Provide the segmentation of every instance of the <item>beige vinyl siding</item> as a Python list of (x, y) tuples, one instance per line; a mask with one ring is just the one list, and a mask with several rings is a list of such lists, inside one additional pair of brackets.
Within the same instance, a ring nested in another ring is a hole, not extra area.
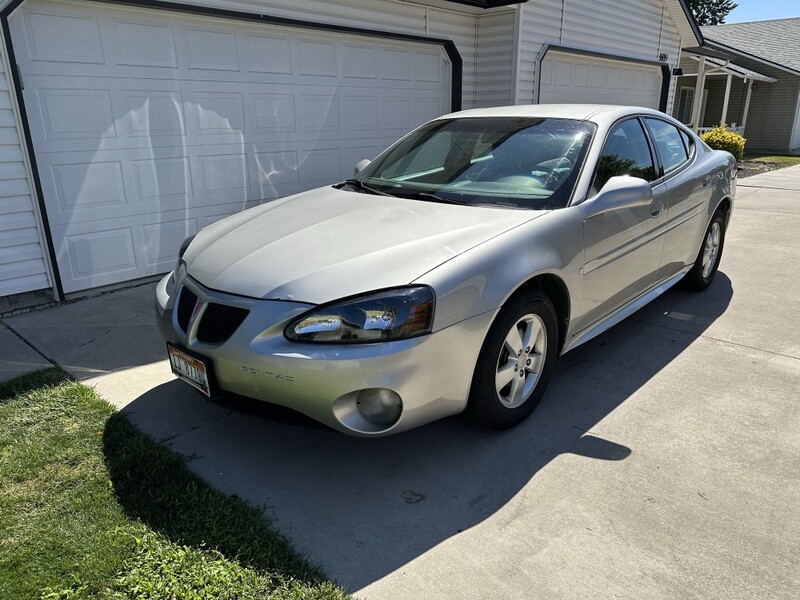
[(0, 61), (0, 296), (4, 296), (42, 289), (50, 287), (44, 256), (44, 247), (38, 226), (33, 197), (16, 122), (8, 78), (2, 61)]
[[(747, 150), (785, 150), (789, 148), (792, 126), (800, 92), (800, 76), (767, 65), (763, 63), (741, 57), (734, 61), (739, 65), (757, 72), (777, 79), (776, 83), (755, 82), (747, 118), (745, 133)], [(712, 99), (709, 97), (709, 107)]]
[[(747, 150), (788, 150), (790, 142), (791, 130), (800, 92), (800, 76), (742, 57), (737, 57), (734, 63), (778, 80), (774, 83), (755, 81), (745, 128), (746, 146)], [(713, 127), (720, 123), (726, 83), (726, 76), (712, 75), (706, 77), (704, 87), (708, 92), (705, 112), (699, 124), (704, 127)], [(746, 83), (740, 78), (734, 77), (732, 81), (727, 120), (728, 124), (741, 124), (746, 96)], [(685, 87), (695, 88), (696, 77), (679, 77), (678, 89)], [(685, 57), (681, 62), (682, 67), (688, 72), (696, 71), (698, 62)]]
[[(517, 102), (521, 104), (534, 102), (536, 76), (535, 69), (537, 56), (546, 44), (562, 46), (628, 58), (657, 62), (660, 53), (668, 53), (670, 66), (677, 66), (682, 39), (670, 12), (661, 0), (540, 0), (531, 0), (521, 6), (521, 24), (520, 71), (518, 79)], [(687, 46), (696, 43), (693, 39), (687, 41)], [(671, 110), (671, 99), (667, 108)]]
[(453, 40), (461, 56), (463, 62), (462, 101), (462, 109), (475, 107), (477, 37), (476, 16), (434, 9), (427, 9), (428, 36)]
[(525, 4), (521, 6), (521, 11), (518, 86), (516, 97), (517, 104), (529, 104), (535, 102), (536, 63), (538, 54), (542, 50), (545, 43), (562, 45), (562, 0), (530, 0)]
[(462, 108), (474, 107), (475, 96), (477, 33), (476, 15), (456, 10), (447, 10), (391, 0), (294, 0), (290, 2), (275, 0), (182, 0), (177, 3), (205, 6), (221, 9), (295, 19), (312, 22), (361, 28), (373, 31), (381, 31), (447, 39), (454, 41), (463, 61)]
[[(705, 81), (705, 86), (708, 91), (706, 111), (701, 121), (701, 126), (712, 127), (720, 124), (722, 117), (722, 110), (724, 102), (727, 76), (708, 76)], [(742, 118), (747, 86), (741, 78), (733, 77), (731, 83), (731, 88), (726, 123), (730, 125), (735, 124), (740, 125)], [(761, 85), (770, 85), (765, 83)]]
[(475, 97), (475, 106), (486, 107), (512, 104), (512, 93), (514, 61), (514, 31), (516, 19), (516, 11), (510, 11), (478, 17), (478, 39), (476, 73), (478, 82)]
[[(665, 9), (662, 14), (662, 18), (660, 32), (661, 37), (658, 46), (658, 54), (665, 53), (669, 55), (669, 60), (670, 68), (676, 67), (680, 64), (681, 54), (680, 50), (683, 44), (677, 27), (669, 10)], [(678, 77), (670, 77), (670, 84), (665, 112), (672, 115), (675, 92)], [(687, 45), (694, 46), (693, 40), (691, 38), (687, 41)]]

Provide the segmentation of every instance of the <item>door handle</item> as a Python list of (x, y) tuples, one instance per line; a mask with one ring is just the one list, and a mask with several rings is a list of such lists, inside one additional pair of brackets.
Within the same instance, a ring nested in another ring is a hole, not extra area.
[(663, 211), (663, 207), (664, 208), (662, 203), (658, 202), (651, 205), (651, 209), (650, 216), (653, 218), (660, 216)]

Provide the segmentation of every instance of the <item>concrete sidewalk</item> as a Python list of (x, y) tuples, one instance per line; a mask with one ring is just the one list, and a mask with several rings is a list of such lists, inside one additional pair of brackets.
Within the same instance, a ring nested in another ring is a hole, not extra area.
[(209, 402), (170, 376), (152, 316), (152, 284), (6, 320), (6, 324), (44, 354), (96, 388), (151, 437), (192, 458), (188, 466), (215, 487), (261, 506), (298, 548), (356, 595), (369, 599), (434, 598), (796, 598), (800, 596), (800, 331), (798, 262), (800, 258), (800, 166), (742, 179), (718, 279), (701, 295), (675, 289), (597, 339), (563, 357), (543, 403), (531, 420), (508, 432), (488, 433), (457, 417), (392, 438), (365, 441), (277, 422), (257, 406)]

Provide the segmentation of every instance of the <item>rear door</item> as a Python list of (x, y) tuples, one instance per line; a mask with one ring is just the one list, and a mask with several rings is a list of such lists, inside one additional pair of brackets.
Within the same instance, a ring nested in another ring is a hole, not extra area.
[(707, 209), (713, 190), (712, 176), (695, 164), (696, 150), (694, 139), (680, 128), (664, 120), (654, 117), (644, 117), (644, 121), (651, 135), (662, 169), (667, 192), (666, 221), (662, 258), (656, 280), (664, 280), (677, 274), (686, 266), (692, 264), (696, 257), (701, 239), (706, 227)]

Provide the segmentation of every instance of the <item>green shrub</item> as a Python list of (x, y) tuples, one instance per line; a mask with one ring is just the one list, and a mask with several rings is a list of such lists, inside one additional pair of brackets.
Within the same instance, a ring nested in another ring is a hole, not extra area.
[(723, 124), (699, 136), (702, 140), (712, 148), (718, 150), (724, 150), (729, 152), (735, 157), (737, 161), (742, 159), (746, 139), (737, 133), (728, 130)]

